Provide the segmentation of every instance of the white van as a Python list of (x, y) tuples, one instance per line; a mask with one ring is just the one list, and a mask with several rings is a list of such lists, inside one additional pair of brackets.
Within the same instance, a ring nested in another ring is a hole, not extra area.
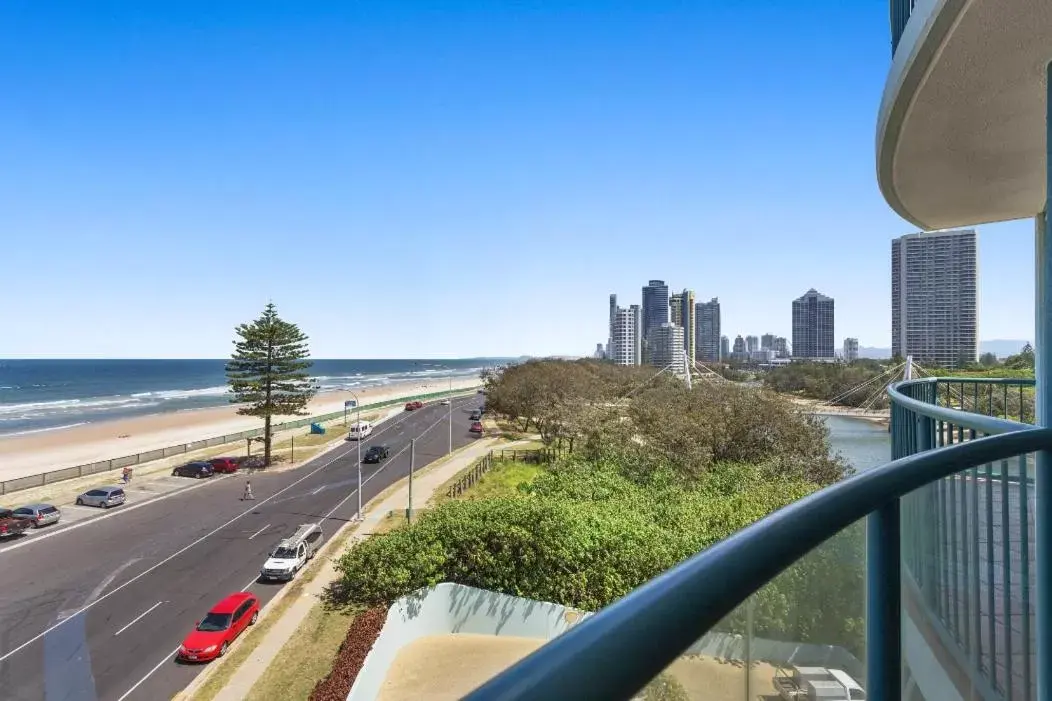
[(362, 422), (357, 422), (350, 427), (346, 440), (351, 441), (360, 440), (368, 436), (372, 433), (373, 427), (371, 423), (367, 421), (360, 421)]

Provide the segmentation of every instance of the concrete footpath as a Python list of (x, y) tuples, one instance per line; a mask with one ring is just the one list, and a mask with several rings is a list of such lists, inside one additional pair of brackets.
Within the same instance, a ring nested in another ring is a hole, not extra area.
[[(340, 576), (332, 564), (325, 564), (311, 581), (305, 583), (299, 596), (276, 620), (249, 656), (233, 673), (224, 687), (213, 697), (215, 701), (238, 701), (244, 699), (320, 599), (326, 587)], [(512, 447), (517, 443), (503, 443), (497, 438), (486, 438), (466, 447), (447, 458), (432, 464), (414, 475), (413, 484), (414, 507), (423, 508), (440, 487), (465, 468), (497, 446), (505, 448)], [(359, 523), (349, 523), (331, 536), (329, 543), (333, 543), (346, 534), (345, 528), (354, 530), (338, 550), (326, 547), (319, 555), (332, 561), (348, 547), (372, 534), (390, 512), (407, 509), (409, 493), (408, 479), (403, 479), (378, 497), (364, 509), (364, 520)], [(177, 699), (189, 701), (208, 679), (221, 671), (230, 657), (212, 663)], [(267, 608), (272, 608), (282, 598), (280, 593)]]

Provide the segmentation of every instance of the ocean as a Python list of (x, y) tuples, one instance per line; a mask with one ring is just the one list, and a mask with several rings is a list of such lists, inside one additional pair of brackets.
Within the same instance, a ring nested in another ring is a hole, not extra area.
[[(0, 436), (47, 431), (100, 421), (221, 406), (229, 403), (225, 377), (225, 360), (0, 360)], [(409, 380), (427, 380), (478, 376), (482, 368), (505, 364), (510, 360), (493, 357), (451, 360), (407, 359), (315, 360), (311, 371), (323, 392), (360, 389)]]

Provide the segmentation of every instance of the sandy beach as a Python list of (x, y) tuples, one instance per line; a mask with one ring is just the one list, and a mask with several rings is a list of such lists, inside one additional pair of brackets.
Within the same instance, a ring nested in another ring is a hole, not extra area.
[[(69, 428), (5, 438), (0, 437), (0, 481), (76, 465), (114, 458), (255, 428), (263, 427), (259, 418), (237, 415), (235, 405), (93, 423)], [(441, 392), (450, 389), (449, 380), (432, 380), (427, 382), (411, 381), (364, 389), (357, 393), (362, 405), (417, 395)], [(345, 401), (355, 398), (350, 392), (327, 392), (317, 396), (308, 408), (311, 416), (341, 411)], [(479, 385), (477, 378), (453, 379), (453, 390), (469, 389)], [(291, 420), (296, 417), (277, 418), (278, 422)]]

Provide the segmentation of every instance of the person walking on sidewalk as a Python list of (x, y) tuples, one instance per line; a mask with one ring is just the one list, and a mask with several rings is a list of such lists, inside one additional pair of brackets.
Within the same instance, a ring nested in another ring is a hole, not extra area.
[(255, 500), (252, 490), (250, 480), (246, 480), (244, 493), (241, 501), (248, 500)]

